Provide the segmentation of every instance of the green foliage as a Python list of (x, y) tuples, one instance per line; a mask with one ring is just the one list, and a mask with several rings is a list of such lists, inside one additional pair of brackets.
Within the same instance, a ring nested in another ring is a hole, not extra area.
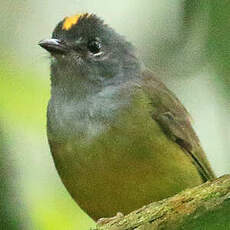
[(15, 200), (13, 204), (13, 199), (11, 199), (11, 197), (15, 197), (15, 193), (14, 189), (15, 189), (12, 182), (15, 174), (15, 171), (12, 165), (8, 164), (9, 160), (9, 153), (8, 148), (6, 144), (6, 138), (2, 128), (3, 128), (1, 122), (0, 125), (0, 182), (1, 180), (0, 187), (0, 202), (1, 206), (0, 211), (0, 223), (1, 229), (14, 230), (15, 230), (19, 229), (22, 224), (22, 220), (19, 214), (20, 210), (19, 206), (19, 202)]
[(230, 16), (229, 18), (230, 10), (230, 5), (228, 0), (222, 0), (220, 1), (209, 1), (210, 6), (209, 9), (209, 22), (208, 29), (207, 44), (206, 42), (207, 48), (207, 56), (209, 60), (212, 64), (216, 70), (218, 74), (218, 80), (222, 82), (222, 85), (230, 97), (230, 90), (229, 92), (230, 82), (230, 44), (230, 31), (229, 27), (230, 23)]
[(49, 80), (47, 77), (47, 81), (42, 80), (38, 73), (35, 73), (26, 68), (21, 67), (16, 64), (12, 64), (12, 60), (4, 60), (0, 64), (0, 99), (1, 111), (2, 115), (9, 121), (26, 125), (30, 125), (30, 127), (39, 126), (43, 125), (43, 129), (45, 124), (46, 112), (46, 106), (49, 96)]
[(228, 94), (230, 97), (230, 90), (229, 92), (230, 82), (230, 75), (229, 77), (230, 69), (230, 28), (229, 30), (230, 18), (229, 16), (230, 12), (230, 5), (228, 0), (214, 1), (209, 1), (197, 0), (193, 1), (187, 0), (184, 3), (184, 23), (181, 29), (182, 33), (186, 36), (191, 30), (192, 25), (195, 23), (199, 24), (202, 33), (202, 28), (205, 29), (206, 33), (204, 41), (205, 45), (205, 58), (212, 66), (217, 75), (217, 82), (221, 83), (222, 90), (223, 94)]

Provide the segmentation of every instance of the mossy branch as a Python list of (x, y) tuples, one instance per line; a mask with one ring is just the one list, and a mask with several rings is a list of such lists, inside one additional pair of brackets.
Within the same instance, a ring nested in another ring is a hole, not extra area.
[(211, 182), (207, 182), (199, 186), (184, 191), (170, 198), (157, 202), (152, 203), (123, 217), (118, 217), (106, 224), (97, 224), (97, 230), (157, 230), (161, 229), (168, 230), (188, 230), (192, 229), (201, 230), (230, 230), (230, 175), (225, 175)]

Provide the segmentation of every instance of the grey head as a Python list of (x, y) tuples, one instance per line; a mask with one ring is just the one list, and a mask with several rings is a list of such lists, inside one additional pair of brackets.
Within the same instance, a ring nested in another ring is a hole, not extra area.
[(89, 90), (98, 89), (106, 85), (115, 85), (121, 82), (125, 82), (140, 75), (140, 64), (138, 58), (136, 57), (135, 50), (131, 43), (127, 42), (124, 38), (104, 23), (101, 19), (94, 15), (88, 14), (81, 14), (63, 19), (56, 27), (53, 32), (51, 39), (42, 40), (39, 45), (51, 53), (52, 58), (51, 65), (51, 78), (52, 88), (61, 88), (65, 91), (72, 91), (71, 94), (80, 88)]

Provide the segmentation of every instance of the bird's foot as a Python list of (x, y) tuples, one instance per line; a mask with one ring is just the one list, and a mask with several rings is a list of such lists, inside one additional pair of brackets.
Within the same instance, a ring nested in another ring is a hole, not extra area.
[(117, 215), (112, 217), (106, 218), (101, 218), (97, 221), (97, 225), (104, 225), (112, 221), (120, 218), (124, 216), (121, 212), (119, 212), (116, 214)]

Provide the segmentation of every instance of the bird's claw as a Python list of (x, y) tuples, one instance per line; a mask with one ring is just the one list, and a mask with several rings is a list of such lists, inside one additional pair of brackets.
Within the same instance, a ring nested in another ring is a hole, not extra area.
[(121, 212), (119, 212), (116, 214), (117, 215), (112, 217), (106, 218), (101, 218), (97, 221), (97, 225), (104, 225), (112, 221), (120, 218), (124, 216)]

